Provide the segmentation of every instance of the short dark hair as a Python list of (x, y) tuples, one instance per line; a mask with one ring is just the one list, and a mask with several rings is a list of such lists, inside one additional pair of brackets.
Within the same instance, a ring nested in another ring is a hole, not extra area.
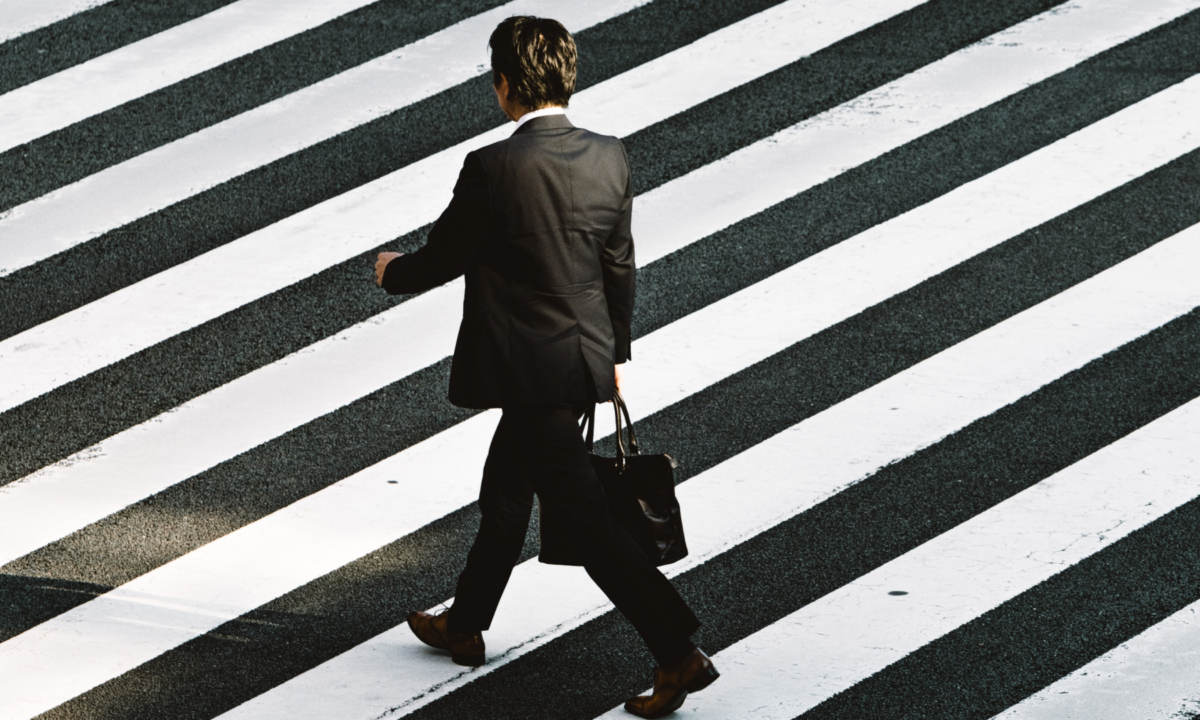
[(561, 23), (553, 19), (528, 16), (512, 16), (503, 21), (496, 27), (489, 40), (494, 86), (499, 87), (502, 73), (508, 80), (509, 97), (530, 110), (553, 105), (566, 107), (575, 88), (577, 51), (572, 36)]

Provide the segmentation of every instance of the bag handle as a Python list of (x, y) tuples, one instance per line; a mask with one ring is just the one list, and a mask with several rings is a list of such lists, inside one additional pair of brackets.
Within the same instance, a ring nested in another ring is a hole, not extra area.
[[(594, 453), (594, 446), (595, 404), (591, 404), (584, 416), (584, 422), (582, 427), (586, 429), (585, 448), (588, 453)], [(617, 450), (618, 458), (623, 458), (626, 454), (623, 437), (621, 410), (614, 404)], [(633, 441), (634, 448), (636, 449), (636, 440)], [(629, 411), (625, 410), (626, 418)]]
[[(627, 406), (619, 392), (614, 387), (614, 394), (613, 401), (616, 432), (615, 436), (617, 448), (616, 462), (619, 472), (623, 472), (627, 455), (640, 455), (640, 451), (634, 431), (632, 421)], [(585, 448), (588, 453), (594, 453), (595, 404), (589, 407), (584, 417), (584, 424), (586, 428)], [(626, 452), (622, 420), (624, 420), (629, 432), (629, 451)]]
[(629, 446), (631, 455), (640, 455), (640, 451), (629, 411), (623, 397), (618, 390), (614, 388), (614, 398), (613, 402), (616, 409), (618, 409), (617, 420), (618, 435), (620, 435), (620, 414), (623, 413), (629, 435)]
[(588, 453), (592, 454), (594, 450), (594, 416), (595, 404), (590, 404), (584, 415), (582, 428), (586, 429), (585, 440), (585, 448)]

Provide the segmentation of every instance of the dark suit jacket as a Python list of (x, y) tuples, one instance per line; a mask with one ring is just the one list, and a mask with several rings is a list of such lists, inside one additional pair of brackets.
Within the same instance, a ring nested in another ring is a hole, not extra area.
[(451, 402), (461, 407), (482, 408), (611, 399), (615, 365), (630, 359), (630, 327), (635, 285), (634, 251), (631, 230), (632, 187), (627, 157), (620, 140), (574, 127), (562, 114), (531, 119), (509, 138), (468, 154), (456, 185), (453, 199), (430, 232), (425, 247), (389, 262), (381, 285), (391, 294), (412, 293), (435, 287), (465, 274), (466, 289), (463, 314), (452, 365), (449, 395)]

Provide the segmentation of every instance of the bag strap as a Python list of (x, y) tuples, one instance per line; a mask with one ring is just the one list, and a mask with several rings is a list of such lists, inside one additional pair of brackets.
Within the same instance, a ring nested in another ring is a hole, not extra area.
[[(589, 454), (594, 453), (594, 444), (595, 410), (596, 404), (590, 404), (584, 415), (581, 429), (585, 431), (585, 449)], [(619, 444), (618, 449), (618, 453), (623, 452), (623, 449)]]
[(614, 405), (618, 410), (617, 421), (618, 433), (620, 433), (620, 414), (623, 413), (629, 435), (629, 446), (630, 454), (635, 455), (640, 455), (640, 451), (631, 418), (626, 404), (620, 392), (614, 388)]
[[(594, 434), (595, 418), (594, 416), (596, 404), (591, 404), (586, 411), (583, 418), (581, 429), (585, 431), (585, 448), (588, 453), (594, 453)], [(623, 447), (619, 442), (618, 447), (618, 454), (623, 453)], [(618, 429), (620, 420), (618, 415)]]
[[(619, 391), (614, 389), (613, 405), (615, 418), (617, 454), (615, 461), (620, 473), (624, 471), (627, 454), (639, 455), (640, 451), (628, 409)], [(595, 404), (591, 404), (584, 416), (584, 425), (586, 429), (585, 448), (588, 453), (594, 453)], [(624, 437), (623, 418), (629, 432), (629, 451), (626, 450)]]
[(585, 437), (585, 448), (587, 453), (592, 454), (594, 450), (594, 416), (595, 404), (589, 404), (588, 408), (584, 415), (582, 428), (586, 430)]
[(618, 473), (623, 473), (626, 465), (626, 453), (624, 441), (624, 435), (622, 430), (621, 415), (620, 410), (616, 407), (615, 398), (616, 392), (614, 388), (614, 399), (613, 403), (614, 407), (616, 433), (615, 434), (616, 450), (617, 448), (616, 462)]

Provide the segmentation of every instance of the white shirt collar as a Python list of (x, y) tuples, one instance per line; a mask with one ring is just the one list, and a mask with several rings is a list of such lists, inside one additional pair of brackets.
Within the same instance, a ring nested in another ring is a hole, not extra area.
[(516, 123), (514, 132), (527, 122), (538, 117), (554, 115), (565, 115), (565, 108), (554, 106), (528, 112), (521, 117)]

